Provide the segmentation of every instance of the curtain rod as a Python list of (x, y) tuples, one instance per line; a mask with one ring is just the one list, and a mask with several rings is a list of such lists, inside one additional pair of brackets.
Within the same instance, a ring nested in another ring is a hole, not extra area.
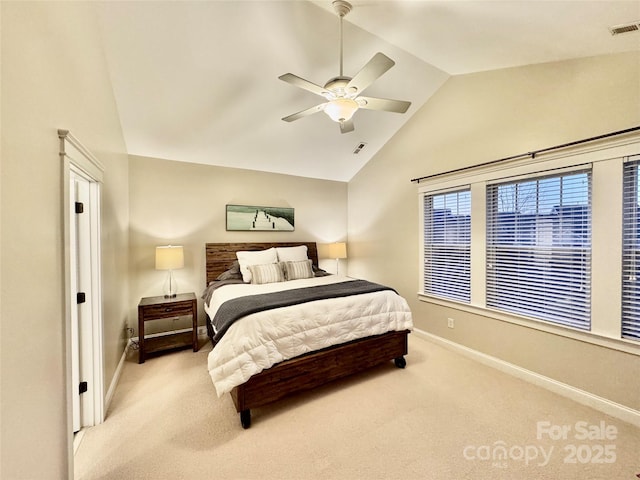
[(511, 160), (527, 157), (533, 159), (539, 154), (594, 141), (625, 134), (640, 130), (640, 126), (637, 126), (626, 129), (608, 133), (555, 146), (541, 149), (503, 158), (465, 167), (443, 172), (411, 179), (411, 182), (419, 183), (423, 180), (428, 179), (447, 174), (455, 173), (464, 171), (479, 167), (483, 167)]

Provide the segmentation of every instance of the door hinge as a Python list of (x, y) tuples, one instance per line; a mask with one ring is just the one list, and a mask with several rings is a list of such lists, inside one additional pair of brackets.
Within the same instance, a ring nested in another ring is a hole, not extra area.
[(84, 381), (79, 383), (79, 394), (82, 394), (88, 391), (88, 382)]
[(84, 292), (78, 292), (77, 295), (77, 304), (81, 304), (86, 302), (86, 296)]
[(75, 212), (76, 214), (80, 214), (84, 212), (84, 206), (82, 202), (75, 202)]

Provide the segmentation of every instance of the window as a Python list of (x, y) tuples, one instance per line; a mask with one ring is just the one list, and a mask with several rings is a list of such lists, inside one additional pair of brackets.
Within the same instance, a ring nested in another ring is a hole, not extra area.
[(623, 193), (623, 247), (622, 270), (622, 337), (634, 340), (640, 340), (640, 210), (640, 178), (639, 174), (640, 157), (634, 157), (624, 165)]
[(586, 170), (567, 174), (544, 176), (488, 185), (487, 190), (487, 243), (486, 304), (490, 307), (584, 330), (590, 330), (591, 210), (590, 212), (591, 173)]
[(466, 189), (457, 191), (424, 196), (424, 292), (433, 295), (466, 302), (470, 302), (470, 217), (471, 200), (470, 191)]
[(419, 300), (446, 309), (438, 314), (455, 316), (457, 312), (522, 326), (638, 355), (640, 346), (640, 130), (633, 136), (576, 148), (567, 146), (561, 150), (479, 164), (420, 178), (418, 186), (420, 246)]

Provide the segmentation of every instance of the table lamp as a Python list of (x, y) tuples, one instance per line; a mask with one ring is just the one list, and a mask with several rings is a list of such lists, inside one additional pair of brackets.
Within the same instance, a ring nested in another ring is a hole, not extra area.
[(184, 266), (184, 261), (183, 246), (176, 246), (169, 245), (165, 246), (156, 246), (155, 266), (156, 270), (168, 270), (168, 276), (164, 288), (165, 293), (164, 298), (171, 298), (176, 297), (177, 291), (177, 285), (173, 275), (173, 270), (183, 268)]
[(336, 258), (336, 275), (338, 275), (339, 259), (347, 258), (346, 243), (342, 242), (337, 242), (329, 244), (328, 254), (329, 258)]

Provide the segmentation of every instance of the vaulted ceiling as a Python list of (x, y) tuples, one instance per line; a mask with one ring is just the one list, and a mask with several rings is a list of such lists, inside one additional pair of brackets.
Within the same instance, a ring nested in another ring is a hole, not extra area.
[[(379, 51), (397, 63), (365, 91), (367, 96), (407, 100), (413, 104), (405, 114), (358, 109), (354, 117), (355, 131), (345, 134), (322, 112), (288, 123), (280, 118), (324, 102), (323, 98), (279, 80), (280, 74), (293, 73), (321, 86), (339, 74), (339, 21), (330, 0), (240, 1), (96, 2), (106, 56), (127, 148), (130, 154), (173, 160), (264, 171), (348, 182), (452, 75), (635, 50), (640, 50), (640, 32), (611, 35), (608, 27), (640, 21), (640, 1), (499, 1), (353, 0), (353, 9), (344, 19), (344, 75), (353, 76)], [(357, 154), (352, 153), (361, 144), (366, 144)]]

